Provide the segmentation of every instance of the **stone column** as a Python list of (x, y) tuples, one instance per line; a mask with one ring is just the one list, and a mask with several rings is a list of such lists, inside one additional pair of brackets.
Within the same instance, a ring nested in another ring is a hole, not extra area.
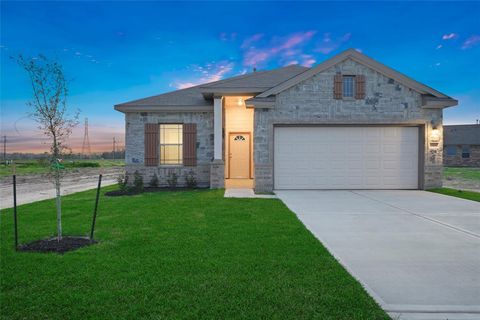
[(224, 162), (222, 154), (223, 152), (223, 97), (214, 97), (214, 158), (211, 164), (210, 177), (210, 187), (213, 189), (220, 188), (224, 188)]

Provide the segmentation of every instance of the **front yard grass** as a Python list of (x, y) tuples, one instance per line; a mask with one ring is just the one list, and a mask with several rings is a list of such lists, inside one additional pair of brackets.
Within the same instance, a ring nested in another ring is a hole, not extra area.
[(480, 193), (472, 191), (460, 190), (448, 188), (438, 188), (434, 189), (427, 190), (429, 191), (441, 194), (457, 197), (461, 198), (480, 202)]
[(444, 167), (443, 172), (444, 177), (447, 179), (452, 179), (457, 178), (471, 180), (475, 180), (480, 181), (480, 168), (466, 167)]
[[(196, 191), (147, 193), (135, 196), (101, 197), (96, 236), (100, 243), (61, 255), (18, 252), (13, 251), (12, 209), (1, 211), (1, 317), (7, 319), (157, 319), (189, 318), (194, 319), (261, 319), (388, 319), (388, 317), (354, 278), (347, 273), (319, 242), (278, 199), (224, 199), (222, 190), (194, 190)], [(21, 243), (53, 235), (55, 228), (55, 212), (53, 199), (21, 206), (19, 210), (19, 232)], [(88, 234), (95, 192), (91, 190), (64, 197), (64, 233), (71, 235)], [(102, 190), (113, 190), (113, 186)]]
[[(84, 159), (76, 160), (66, 159), (62, 162), (66, 170), (81, 170), (85, 168), (92, 168), (101, 167), (105, 168), (116, 167), (124, 167), (124, 160), (94, 159)], [(35, 174), (42, 174), (50, 172), (50, 166), (47, 160), (15, 160), (15, 168), (17, 176)], [(0, 177), (11, 176), (12, 174), (12, 164), (4, 165), (6, 164), (0, 164)]]

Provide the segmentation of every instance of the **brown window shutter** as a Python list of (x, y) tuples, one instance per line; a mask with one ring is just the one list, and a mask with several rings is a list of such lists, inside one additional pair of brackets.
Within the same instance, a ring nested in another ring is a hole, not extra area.
[(358, 75), (355, 77), (356, 83), (355, 98), (358, 99), (364, 99), (365, 97), (365, 76), (363, 75)]
[(334, 77), (334, 99), (342, 99), (342, 75), (340, 74), (336, 74)]
[(183, 125), (183, 166), (196, 166), (196, 154), (197, 132), (197, 128), (196, 123), (187, 123)]
[(159, 125), (155, 123), (145, 123), (145, 148), (144, 152), (145, 158), (144, 157), (145, 166), (157, 166), (158, 162), (159, 150), (158, 152), (159, 144)]

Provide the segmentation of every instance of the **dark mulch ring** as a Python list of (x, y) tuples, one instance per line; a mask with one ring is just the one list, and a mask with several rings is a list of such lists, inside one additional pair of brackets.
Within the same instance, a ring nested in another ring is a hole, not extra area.
[(174, 188), (166, 187), (147, 187), (142, 190), (144, 191), (140, 191), (133, 189), (120, 190), (116, 190), (105, 192), (106, 197), (107, 196), (119, 196), (132, 195), (136, 195), (140, 194), (144, 192), (155, 192), (176, 191), (189, 191), (197, 189), (203, 189), (199, 187), (194, 188), (184, 187), (178, 187)]
[(76, 250), (83, 247), (91, 245), (97, 243), (97, 242), (86, 237), (74, 236), (67, 236), (58, 241), (57, 237), (51, 238), (38, 240), (25, 244), (19, 246), (17, 251), (22, 251), (44, 253), (50, 253), (52, 252), (62, 254), (66, 252)]

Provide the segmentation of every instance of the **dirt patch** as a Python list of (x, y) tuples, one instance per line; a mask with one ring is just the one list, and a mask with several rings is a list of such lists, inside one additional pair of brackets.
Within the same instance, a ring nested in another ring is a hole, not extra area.
[(57, 238), (51, 238), (38, 240), (25, 244), (19, 246), (18, 251), (22, 251), (42, 253), (53, 253), (51, 252), (62, 254), (66, 252), (76, 250), (83, 247), (91, 245), (98, 242), (85, 237), (79, 237), (69, 236), (67, 237), (63, 237), (59, 242)]
[(480, 181), (471, 179), (467, 179), (456, 177), (444, 177), (443, 182), (443, 187), (444, 187), (461, 190), (468, 190), (478, 192), (480, 192)]
[[(123, 167), (102, 168), (87, 168), (76, 170), (68, 171), (62, 179), (62, 196), (90, 189), (96, 188), (98, 183), (98, 176), (101, 169), (103, 173), (102, 187), (117, 183), (117, 177), (125, 171)], [(39, 174), (35, 175), (17, 176), (17, 205), (53, 198), (55, 197), (55, 188), (49, 176), (45, 174)], [(12, 176), (0, 179), (0, 209), (8, 208), (13, 206)]]

